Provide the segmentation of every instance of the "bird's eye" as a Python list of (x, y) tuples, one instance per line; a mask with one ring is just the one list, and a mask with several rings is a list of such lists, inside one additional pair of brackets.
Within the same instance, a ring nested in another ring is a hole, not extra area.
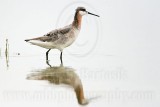
[(81, 11), (87, 11), (85, 9), (81, 9)]

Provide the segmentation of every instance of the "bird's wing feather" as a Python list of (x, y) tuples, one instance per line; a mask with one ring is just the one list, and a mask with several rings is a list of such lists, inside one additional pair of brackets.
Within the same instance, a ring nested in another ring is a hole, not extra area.
[(67, 26), (66, 26), (62, 28), (54, 30), (53, 30), (43, 36), (35, 38), (29, 39), (24, 40), (27, 41), (25, 42), (32, 40), (38, 40), (44, 42), (53, 42), (59, 39), (61, 35), (62, 36), (66, 36), (64, 35), (67, 34), (70, 30), (71, 32), (71, 27), (73, 26), (69, 25)]
[(57, 40), (61, 37), (59, 36), (64, 36), (66, 34), (71, 30), (71, 26), (66, 26), (66, 27), (54, 30), (53, 30), (45, 35), (43, 36), (46, 37), (50, 38), (50, 39), (52, 42)]

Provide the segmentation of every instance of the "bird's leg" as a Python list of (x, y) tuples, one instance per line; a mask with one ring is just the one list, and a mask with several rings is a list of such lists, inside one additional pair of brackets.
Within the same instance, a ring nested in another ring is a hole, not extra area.
[(63, 64), (62, 55), (62, 51), (61, 52), (60, 57), (61, 63), (62, 66)]
[(46, 64), (50, 67), (52, 67), (49, 62), (50, 61), (46, 60)]
[(48, 54), (51, 49), (49, 49), (46, 53), (46, 61), (48, 61)]

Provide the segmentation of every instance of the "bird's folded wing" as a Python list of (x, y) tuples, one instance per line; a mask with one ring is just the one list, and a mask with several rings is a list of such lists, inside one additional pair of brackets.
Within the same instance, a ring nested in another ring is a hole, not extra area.
[(43, 36), (46, 36), (56, 38), (59, 36), (62, 36), (66, 34), (71, 30), (71, 26), (70, 25), (68, 26), (63, 27), (65, 28), (61, 28), (59, 29), (53, 30), (45, 35)]
[(71, 30), (71, 26), (70, 25), (63, 28), (54, 30), (53, 30), (45, 35), (40, 37), (29, 39), (25, 40), (26, 42), (32, 40), (36, 40), (44, 42), (53, 42), (59, 39), (61, 37), (66, 35), (64, 34), (66, 34)]

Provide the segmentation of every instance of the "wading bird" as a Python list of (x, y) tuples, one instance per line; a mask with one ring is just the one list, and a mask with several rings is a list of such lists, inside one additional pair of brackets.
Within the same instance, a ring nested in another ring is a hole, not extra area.
[(84, 7), (78, 7), (76, 10), (74, 17), (74, 18), (73, 22), (69, 25), (62, 28), (57, 29), (53, 30), (50, 32), (40, 37), (33, 38), (31, 39), (26, 39), (25, 41), (30, 43), (34, 45), (35, 45), (48, 49), (48, 51), (46, 53), (46, 59), (48, 62), (48, 54), (51, 49), (57, 49), (61, 51), (60, 57), (61, 63), (63, 63), (62, 60), (62, 55), (63, 49), (71, 45), (76, 39), (79, 33), (81, 28), (82, 16), (88, 14), (93, 15), (99, 17), (99, 15), (94, 14), (87, 11), (86, 10)]

